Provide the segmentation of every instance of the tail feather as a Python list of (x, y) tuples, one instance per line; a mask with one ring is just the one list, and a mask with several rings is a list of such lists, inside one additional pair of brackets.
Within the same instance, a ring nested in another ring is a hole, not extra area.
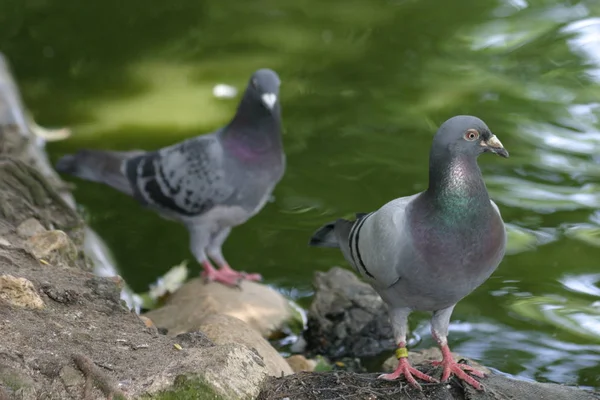
[(85, 180), (103, 183), (108, 185), (126, 194), (133, 195), (133, 190), (129, 181), (122, 171), (121, 166), (124, 161), (133, 156), (139, 154), (139, 152), (121, 152), (90, 150), (84, 149), (76, 153), (63, 156), (57, 163), (55, 167), (58, 172), (75, 176)]
[[(338, 248), (342, 247), (343, 251), (348, 238), (353, 225), (358, 221), (364, 217), (368, 213), (356, 213), (356, 221), (351, 221), (344, 219), (339, 219), (333, 222), (328, 223), (317, 230), (310, 239), (309, 246), (318, 247), (325, 247)], [(340, 246), (340, 239), (344, 241), (344, 245)]]
[(317, 230), (312, 236), (309, 242), (309, 246), (316, 247), (324, 247), (339, 248), (338, 240), (335, 231), (335, 226), (336, 222), (330, 222)]

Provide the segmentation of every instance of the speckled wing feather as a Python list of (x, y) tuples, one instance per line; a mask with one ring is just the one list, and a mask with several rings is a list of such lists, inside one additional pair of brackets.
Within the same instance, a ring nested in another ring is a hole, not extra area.
[(159, 210), (188, 217), (199, 216), (227, 199), (235, 192), (235, 188), (226, 182), (223, 159), (223, 151), (221, 145), (213, 134), (187, 140), (166, 148), (130, 159), (124, 164), (125, 173), (132, 184), (136, 199), (146, 205)]

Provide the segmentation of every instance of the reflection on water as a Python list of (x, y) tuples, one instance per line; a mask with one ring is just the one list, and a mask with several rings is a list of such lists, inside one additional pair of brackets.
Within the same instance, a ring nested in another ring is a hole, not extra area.
[(600, 274), (583, 274), (579, 275), (567, 275), (559, 281), (568, 289), (577, 292), (586, 294), (597, 297), (600, 301)]
[[(153, 149), (222, 126), (233, 112), (249, 72), (266, 65), (280, 72), (288, 170), (271, 203), (248, 223), (234, 230), (224, 249), (234, 268), (261, 273), (268, 282), (307, 306), (313, 272), (345, 264), (339, 254), (306, 248), (312, 230), (331, 219), (376, 208), (393, 198), (426, 189), (427, 158), (433, 132), (442, 121), (455, 114), (474, 114), (484, 119), (512, 154), (508, 160), (485, 156), (479, 159), (490, 193), (499, 206), (509, 229), (509, 253), (492, 279), (457, 305), (451, 336), (455, 350), (505, 372), (529, 378), (600, 387), (598, 283), (600, 259), (600, 5), (597, 1), (521, 0), (456, 0), (450, 8), (444, 0), (428, 0), (395, 2), (356, 0), (281, 2), (273, 0), (254, 2), (179, 0), (148, 6), (140, 0), (126, 2), (92, 0), (85, 3), (21, 2), (0, 30), (0, 47), (11, 60), (26, 101), (41, 125), (72, 126), (72, 138), (48, 145), (53, 159), (83, 146), (118, 149)], [(94, 229), (107, 241), (126, 280), (140, 293), (171, 267), (190, 257), (185, 229), (144, 210), (124, 196), (99, 185), (77, 181), (76, 195)], [(412, 317), (418, 346), (432, 345), (425, 315)], [(190, 261), (190, 277), (200, 268)]]

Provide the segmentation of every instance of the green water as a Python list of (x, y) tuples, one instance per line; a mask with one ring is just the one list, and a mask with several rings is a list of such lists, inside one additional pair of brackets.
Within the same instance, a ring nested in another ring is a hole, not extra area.
[[(47, 145), (53, 159), (82, 147), (114, 149), (154, 149), (226, 124), (240, 99), (216, 99), (211, 90), (220, 82), (242, 89), (252, 70), (270, 66), (280, 73), (288, 171), (275, 192), (275, 201), (245, 225), (235, 229), (223, 249), (233, 267), (263, 274), (266, 282), (308, 305), (313, 272), (345, 264), (337, 251), (307, 248), (307, 239), (320, 224), (356, 211), (371, 211), (391, 199), (425, 189), (427, 182), (428, 148), (437, 125), (455, 114), (473, 114), (485, 120), (512, 155), (508, 160), (486, 154), (479, 159), (490, 191), (511, 229), (510, 252), (491, 279), (456, 307), (450, 337), (452, 349), (502, 371), (528, 378), (600, 388), (600, 103), (600, 3), (592, 1), (520, 0), (440, 0), (230, 1), (174, 0), (169, 2), (147, 1), (4, 0), (0, 6), (0, 48), (10, 59), (26, 103), (41, 126), (70, 126), (75, 134), (68, 140)], [(127, 281), (139, 292), (172, 266), (190, 257), (186, 230), (143, 209), (127, 197), (101, 185), (77, 181), (76, 196), (90, 223), (110, 246)], [(426, 314), (411, 317), (411, 326), (422, 347), (432, 345)]]

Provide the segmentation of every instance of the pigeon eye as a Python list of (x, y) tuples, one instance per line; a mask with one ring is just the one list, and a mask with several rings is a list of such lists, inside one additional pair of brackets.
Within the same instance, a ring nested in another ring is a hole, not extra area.
[(256, 89), (258, 89), (258, 81), (255, 79), (253, 79), (252, 82), (253, 87)]
[(472, 141), (476, 140), (479, 136), (479, 132), (473, 129), (469, 129), (465, 134), (464, 136), (466, 140), (471, 141)]

